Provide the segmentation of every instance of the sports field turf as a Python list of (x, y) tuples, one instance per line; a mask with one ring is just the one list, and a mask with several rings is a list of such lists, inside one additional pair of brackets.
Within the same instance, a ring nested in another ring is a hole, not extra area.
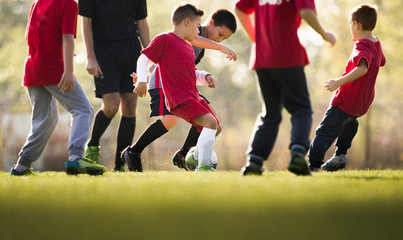
[(86, 175), (68, 176), (63, 172), (41, 172), (32, 177), (9, 177), (9, 172), (0, 172), (0, 239), (188, 239), (370, 239), (403, 239), (403, 171), (345, 171), (333, 173), (321, 172), (309, 177), (299, 177), (284, 171), (266, 172), (260, 177), (242, 177), (239, 172), (198, 173), (177, 171), (172, 172), (118, 173), (107, 172), (104, 176), (95, 177)]

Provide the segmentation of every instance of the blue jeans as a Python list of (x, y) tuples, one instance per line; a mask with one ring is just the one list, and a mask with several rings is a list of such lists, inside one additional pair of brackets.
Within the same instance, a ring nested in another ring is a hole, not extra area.
[(282, 119), (282, 111), (284, 107), (291, 115), (291, 123), (292, 125), (290, 146), (297, 144), (304, 146), (308, 150), (310, 141), (309, 139), (312, 123), (312, 110), (303, 66), (280, 69), (256, 69), (259, 86), (258, 91), (261, 95), (262, 111), (258, 116), (256, 120), (254, 130), (251, 137), (247, 152), (248, 155), (253, 155), (258, 156), (265, 160), (270, 155), (276, 140), (280, 123)]
[(349, 115), (338, 108), (334, 106), (330, 106), (326, 112), (324, 117), (322, 121), (316, 130), (315, 137), (310, 146), (310, 150), (308, 156), (311, 167), (319, 167), (323, 164), (323, 160), (326, 152), (334, 141), (337, 139), (336, 145), (337, 149), (336, 153), (346, 154), (348, 149), (351, 147), (352, 141), (355, 136), (357, 132), (359, 123), (356, 117)]

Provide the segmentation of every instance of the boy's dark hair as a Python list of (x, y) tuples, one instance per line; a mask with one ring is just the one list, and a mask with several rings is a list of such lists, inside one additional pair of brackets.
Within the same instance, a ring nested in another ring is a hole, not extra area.
[(361, 4), (352, 9), (351, 14), (351, 20), (362, 24), (362, 30), (367, 31), (372, 31), (375, 27), (377, 19), (377, 10), (376, 6), (373, 6), (365, 4)]
[(187, 18), (190, 18), (192, 21), (195, 17), (199, 16), (201, 16), (200, 17), (204, 15), (204, 12), (193, 5), (188, 3), (186, 3), (184, 4), (178, 5), (176, 9), (174, 11), (172, 15), (172, 22), (176, 25), (178, 25)]
[(236, 19), (233, 13), (226, 9), (219, 9), (217, 10), (211, 14), (211, 19), (215, 20), (214, 21), (214, 26), (224, 26), (226, 27), (234, 33), (235, 33), (237, 28), (237, 24)]

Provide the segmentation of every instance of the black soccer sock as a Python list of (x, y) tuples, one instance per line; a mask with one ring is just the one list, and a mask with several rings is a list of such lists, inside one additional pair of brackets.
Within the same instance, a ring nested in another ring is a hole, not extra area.
[(180, 153), (181, 151), (182, 156), (186, 156), (186, 155), (190, 149), (191, 148), (195, 146), (196, 146), (198, 139), (200, 135), (200, 134), (197, 129), (197, 127), (193, 126), (189, 129), (189, 130), (188, 134), (183, 146), (182, 147)]
[(163, 124), (161, 120), (158, 120), (153, 123), (148, 126), (148, 127), (142, 134), (139, 138), (136, 143), (131, 146), (131, 150), (138, 153), (142, 153), (145, 147), (146, 147), (151, 143), (163, 135), (168, 132), (168, 131)]
[(120, 122), (117, 138), (117, 146), (115, 158), (115, 167), (119, 167), (123, 165), (125, 163), (121, 161), (121, 160), (120, 156), (122, 151), (128, 146), (130, 146), (133, 140), (135, 130), (136, 122), (136, 118), (130, 118), (122, 116)]
[(109, 125), (112, 119), (113, 118), (108, 118), (101, 109), (96, 114), (93, 126), (91, 137), (87, 145), (90, 146), (99, 146), (99, 142), (101, 137)]

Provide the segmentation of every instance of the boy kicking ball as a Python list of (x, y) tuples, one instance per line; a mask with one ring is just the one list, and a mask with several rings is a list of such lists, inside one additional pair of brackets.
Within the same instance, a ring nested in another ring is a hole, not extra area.
[[(127, 162), (126, 158), (132, 158), (136, 164), (128, 171), (133, 171), (142, 172), (141, 155), (143, 151), (147, 146), (161, 137), (177, 125), (179, 118), (171, 113), (167, 108), (165, 102), (165, 97), (163, 93), (159, 70), (158, 66), (153, 66), (150, 72), (148, 84), (148, 91), (151, 98), (150, 103), (151, 110), (150, 117), (162, 117), (148, 126), (133, 145), (126, 148), (122, 151), (121, 155), (122, 161)], [(235, 52), (220, 43), (226, 39), (230, 38), (236, 30), (237, 26), (235, 16), (228, 9), (218, 9), (211, 14), (204, 25), (199, 27), (199, 35), (195, 40), (191, 42), (195, 56), (195, 66), (199, 63), (203, 57), (206, 49), (213, 49), (218, 50), (225, 54), (229, 60), (236, 60), (237, 57)], [(194, 170), (197, 165), (197, 161), (193, 161), (191, 168), (185, 160), (185, 157), (191, 148), (196, 146), (198, 138), (200, 134), (195, 126), (191, 126), (185, 141), (180, 150), (176, 151), (172, 159), (173, 164), (178, 167), (187, 170)], [(215, 112), (214, 108), (204, 96), (200, 94), (201, 97), (205, 99), (210, 108)]]
[[(325, 88), (330, 91), (335, 91), (331, 100), (330, 106), (316, 131), (314, 140), (311, 143), (308, 157), (310, 163), (309, 167), (311, 171), (318, 171), (320, 168), (327, 171), (336, 171), (345, 168), (347, 150), (351, 147), (352, 141), (358, 129), (358, 118), (366, 113), (374, 99), (376, 78), (380, 67), (385, 65), (386, 62), (379, 39), (372, 32), (375, 27), (377, 19), (377, 12), (376, 7), (362, 4), (356, 7), (351, 11), (350, 20), (350, 28), (354, 43), (353, 51), (349, 58), (344, 74), (339, 79), (331, 79), (325, 82)], [(330, 160), (323, 164), (324, 155), (330, 146), (337, 137), (336, 144), (337, 148), (336, 152)]]

